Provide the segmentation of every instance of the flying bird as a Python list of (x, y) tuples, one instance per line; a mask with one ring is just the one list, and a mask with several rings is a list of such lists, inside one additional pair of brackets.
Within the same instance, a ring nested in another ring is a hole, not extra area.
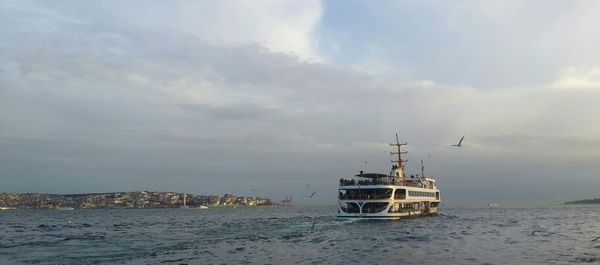
[(463, 147), (462, 142), (465, 137), (463, 134), (463, 137), (460, 139), (458, 144), (452, 145), (450, 146), (454, 146), (460, 148), (461, 148)]
[(311, 195), (307, 196), (308, 197), (313, 198), (316, 193), (316, 191), (313, 191)]

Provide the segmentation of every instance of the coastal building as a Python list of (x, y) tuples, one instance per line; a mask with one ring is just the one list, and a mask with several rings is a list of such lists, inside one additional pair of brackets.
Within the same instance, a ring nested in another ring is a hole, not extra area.
[(237, 197), (231, 194), (227, 193), (221, 198), (221, 205), (227, 206), (228, 205), (234, 205), (236, 203)]

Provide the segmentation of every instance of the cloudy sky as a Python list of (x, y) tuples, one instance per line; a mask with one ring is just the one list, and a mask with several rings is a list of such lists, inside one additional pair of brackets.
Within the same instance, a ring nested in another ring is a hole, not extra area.
[[(396, 133), (408, 144), (408, 171), (418, 171), (419, 160), (425, 159), (427, 173), (436, 177), (447, 203), (528, 202), (554, 202), (599, 196), (600, 148), (600, 1), (377, 1), (211, 1), (0, 1), (0, 192), (72, 193), (141, 190), (154, 190), (209, 194), (230, 193), (270, 197), (277, 201), (289, 194), (302, 204), (334, 204), (338, 179), (364, 171), (387, 172), (390, 166), (389, 145)], [(463, 149), (450, 148), (462, 135), (466, 135)], [(317, 191), (315, 200), (307, 198), (306, 184)]]

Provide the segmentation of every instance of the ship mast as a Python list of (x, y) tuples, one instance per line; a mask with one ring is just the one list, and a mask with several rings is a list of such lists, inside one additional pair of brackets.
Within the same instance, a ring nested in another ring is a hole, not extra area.
[(401, 146), (406, 145), (408, 144), (406, 142), (402, 144), (401, 144), (398, 139), (398, 135), (396, 132), (396, 144), (390, 144), (390, 146), (396, 146), (397, 148), (397, 152), (390, 152), (391, 155), (396, 155), (398, 156), (397, 160), (391, 160), (392, 163), (398, 163), (398, 165), (393, 165), (392, 172), (396, 172), (397, 176), (401, 178), (401, 180), (405, 180), (404, 165), (403, 163), (409, 161), (407, 160), (403, 160), (401, 155), (406, 153), (408, 152), (404, 151), (401, 150)]

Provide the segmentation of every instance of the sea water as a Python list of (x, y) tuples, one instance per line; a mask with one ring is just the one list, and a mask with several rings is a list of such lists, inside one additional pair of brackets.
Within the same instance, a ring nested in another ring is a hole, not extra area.
[(337, 219), (335, 207), (247, 208), (172, 209), (79, 209), (71, 211), (41, 210), (17, 210), (0, 212), (0, 264), (563, 264), (600, 262), (600, 231), (600, 206), (575, 206), (556, 205), (552, 206), (484, 207), (441, 207), (439, 215), (390, 221), (367, 220), (363, 221)]

